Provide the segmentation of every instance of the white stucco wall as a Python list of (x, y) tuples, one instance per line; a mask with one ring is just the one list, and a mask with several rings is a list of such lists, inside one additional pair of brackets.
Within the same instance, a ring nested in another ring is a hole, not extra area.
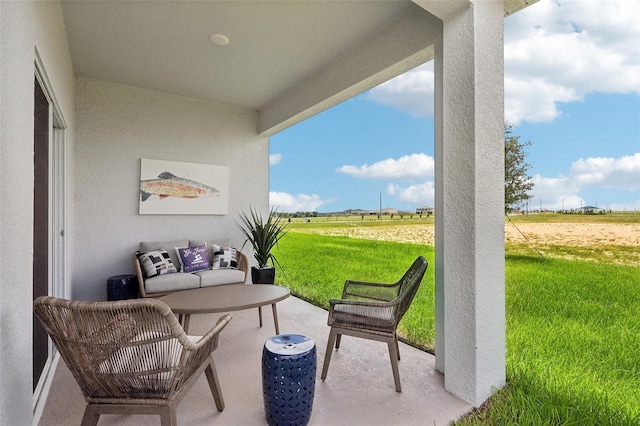
[[(254, 111), (107, 82), (79, 78), (76, 87), (77, 128), (76, 132), (74, 261), (72, 268), (74, 299), (93, 300), (106, 300), (106, 282), (109, 276), (133, 273), (133, 254), (142, 240), (194, 239), (198, 238), (228, 240), (238, 247), (244, 242), (235, 224), (238, 211), (252, 204), (263, 209), (268, 208), (269, 168), (269, 139), (256, 133), (258, 116)], [(222, 216), (200, 215), (138, 215), (140, 168), (140, 158), (229, 166), (229, 214)]]
[[(37, 50), (63, 116), (68, 126), (66, 138), (68, 148), (73, 145), (74, 101), (74, 80), (59, 2), (14, 2), (0, 1), (0, 273), (0, 386), (0, 423), (10, 425), (30, 425), (32, 420), (32, 296), (33, 180), (33, 113), (35, 58)], [(68, 173), (67, 182), (72, 182), (73, 175)]]

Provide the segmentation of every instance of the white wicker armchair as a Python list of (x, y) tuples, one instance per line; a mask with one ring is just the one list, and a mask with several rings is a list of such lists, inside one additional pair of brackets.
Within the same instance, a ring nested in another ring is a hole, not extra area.
[(176, 406), (204, 370), (218, 411), (224, 410), (224, 402), (211, 353), (218, 347), (219, 334), (231, 319), (229, 315), (222, 316), (213, 329), (203, 336), (187, 336), (168, 306), (159, 300), (151, 299), (139, 299), (111, 302), (82, 302), (49, 297), (40, 297), (34, 301), (34, 310), (80, 387), (87, 403), (81, 425), (96, 425), (101, 414), (160, 414), (162, 426), (176, 425)]

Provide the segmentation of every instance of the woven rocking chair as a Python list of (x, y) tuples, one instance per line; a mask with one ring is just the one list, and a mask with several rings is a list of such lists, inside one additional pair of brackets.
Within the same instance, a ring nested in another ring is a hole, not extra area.
[(231, 319), (229, 315), (222, 316), (215, 326), (204, 336), (187, 336), (170, 309), (165, 303), (155, 299), (143, 299), (109, 302), (87, 302), (73, 301), (51, 297), (40, 297), (34, 301), (34, 310), (81, 389), (87, 403), (81, 425), (96, 425), (101, 414), (160, 414), (162, 426), (176, 425), (176, 406), (204, 370), (218, 411), (224, 410), (224, 402), (211, 353), (218, 347), (219, 334)]
[(339, 349), (341, 338), (343, 334), (387, 343), (394, 377), (396, 391), (401, 393), (401, 387), (398, 368), (398, 361), (400, 357), (396, 331), (398, 324), (410, 306), (426, 271), (428, 265), (426, 259), (420, 255), (397, 283), (392, 284), (346, 281), (342, 295), (342, 299), (331, 299), (328, 322), (331, 329), (326, 350), (321, 378), (324, 382), (326, 378), (332, 354), (332, 347)]

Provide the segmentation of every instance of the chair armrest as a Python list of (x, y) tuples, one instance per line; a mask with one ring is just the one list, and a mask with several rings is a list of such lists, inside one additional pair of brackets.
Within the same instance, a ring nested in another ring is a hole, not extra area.
[(201, 337), (198, 341), (194, 342), (188, 339), (184, 342), (181, 338), (181, 342), (186, 349), (195, 351), (199, 350), (203, 347), (208, 344), (210, 340), (215, 339), (216, 341), (212, 351), (217, 347), (217, 338), (219, 334), (226, 326), (231, 320), (233, 316), (226, 314), (219, 319), (214, 327), (208, 331), (205, 335)]
[(389, 332), (396, 328), (396, 312), (398, 301), (388, 302), (370, 302), (359, 300), (340, 300), (332, 299), (330, 302), (330, 308), (327, 323), (330, 326), (334, 326), (359, 329), (375, 330)]
[(182, 329), (178, 338), (183, 348), (180, 358), (180, 363), (184, 369), (184, 374), (175, 377), (176, 381), (176, 387), (180, 386), (181, 382), (189, 379), (195, 371), (207, 361), (218, 346), (220, 333), (224, 327), (228, 324), (232, 317), (228, 314), (223, 316), (217, 321), (216, 325), (197, 341), (195, 342), (189, 339)]

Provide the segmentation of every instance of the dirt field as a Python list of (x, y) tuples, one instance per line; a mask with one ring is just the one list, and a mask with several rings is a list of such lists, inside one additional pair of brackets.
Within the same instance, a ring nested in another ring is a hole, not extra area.
[[(555, 245), (579, 247), (608, 246), (640, 246), (640, 224), (596, 224), (574, 223), (519, 223), (515, 226), (509, 222), (505, 226), (505, 240), (509, 243), (525, 243), (529, 242), (538, 245)], [(399, 225), (376, 228), (362, 228), (310, 229), (309, 232), (327, 235), (390, 241), (405, 242), (430, 245), (434, 245), (434, 225)]]
[[(561, 245), (577, 247), (585, 247), (609, 245), (618, 246), (640, 246), (640, 224), (601, 224), (567, 223), (562, 224), (544, 223), (537, 224), (527, 223), (521, 223), (516, 226), (526, 235), (529, 240), (541, 245)], [(526, 241), (513, 224), (507, 223), (505, 227), (506, 242), (522, 242)]]

